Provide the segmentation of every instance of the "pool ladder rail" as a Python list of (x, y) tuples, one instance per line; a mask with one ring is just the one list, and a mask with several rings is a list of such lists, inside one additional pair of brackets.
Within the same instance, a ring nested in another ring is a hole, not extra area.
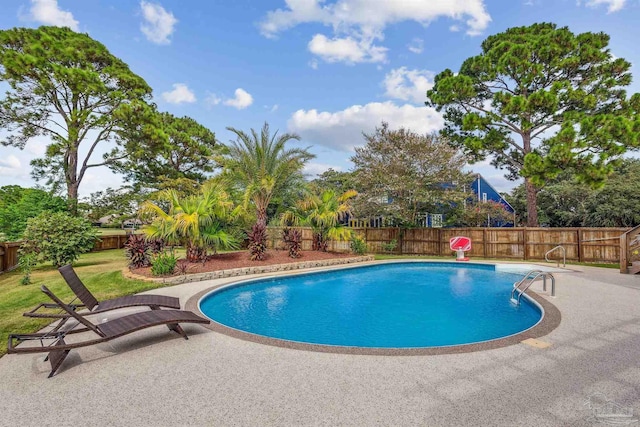
[(551, 278), (551, 296), (555, 298), (555, 278), (551, 273), (540, 270), (531, 270), (518, 282), (514, 283), (513, 289), (511, 293), (510, 301), (515, 305), (519, 305), (521, 297), (536, 280), (543, 279), (543, 291), (546, 291), (547, 287), (547, 278)]

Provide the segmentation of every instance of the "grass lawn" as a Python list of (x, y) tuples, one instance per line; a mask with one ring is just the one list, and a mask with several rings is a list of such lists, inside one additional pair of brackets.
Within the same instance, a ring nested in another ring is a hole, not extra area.
[[(42, 302), (51, 302), (40, 290), (41, 284), (45, 285), (64, 300), (68, 302), (75, 297), (56, 269), (50, 265), (40, 265), (32, 272), (32, 285), (19, 285), (22, 275), (18, 270), (0, 275), (0, 356), (6, 354), (6, 344), (9, 333), (26, 333), (35, 332), (52, 321), (45, 319), (34, 319), (22, 316), (23, 312), (30, 310)], [(79, 276), (98, 300), (133, 294), (147, 290), (164, 286), (163, 284), (126, 279), (122, 275), (121, 270), (126, 267), (127, 261), (122, 250), (109, 250), (85, 254), (73, 265)]]

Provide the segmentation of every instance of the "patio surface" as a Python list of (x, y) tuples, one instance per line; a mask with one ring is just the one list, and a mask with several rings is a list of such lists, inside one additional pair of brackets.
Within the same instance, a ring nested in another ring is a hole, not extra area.
[[(621, 275), (617, 270), (570, 266), (573, 271), (557, 273), (557, 298), (545, 297), (562, 311), (561, 326), (539, 340), (552, 345), (546, 349), (524, 344), (472, 353), (429, 356), (367, 356), (310, 352), (263, 345), (226, 336), (197, 325), (183, 326), (190, 337), (187, 342), (160, 326), (103, 344), (72, 351), (57, 375), (48, 380), (49, 365), (43, 361), (45, 355), (8, 355), (0, 358), (0, 425), (107, 425), (111, 426), (228, 425), (406, 425), (437, 426), (441, 425), (570, 426), (595, 425), (588, 402), (600, 404), (605, 398), (627, 408), (640, 418), (640, 276)], [(222, 279), (186, 284), (152, 291), (180, 297), (183, 305), (193, 294), (233, 279)]]

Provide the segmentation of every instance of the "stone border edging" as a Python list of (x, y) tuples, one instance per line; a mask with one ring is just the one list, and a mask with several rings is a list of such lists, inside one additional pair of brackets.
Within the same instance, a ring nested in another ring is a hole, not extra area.
[(318, 267), (322, 267), (373, 261), (374, 257), (370, 255), (347, 258), (340, 258), (324, 260), (308, 261), (252, 267), (246, 267), (208, 272), (166, 277), (153, 278), (136, 274), (127, 268), (123, 269), (122, 273), (124, 277), (131, 279), (175, 285), (185, 283), (224, 278), (250, 275), (255, 274), (297, 270)]

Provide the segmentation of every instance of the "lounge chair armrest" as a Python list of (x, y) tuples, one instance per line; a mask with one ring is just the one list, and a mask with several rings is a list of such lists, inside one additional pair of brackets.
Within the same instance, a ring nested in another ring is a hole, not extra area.
[(43, 333), (21, 334), (10, 334), (8, 337), (7, 349), (8, 353), (32, 352), (43, 351), (49, 351), (49, 347), (21, 348), (17, 349), (16, 346), (25, 341), (34, 340), (58, 340), (67, 334), (63, 331), (52, 333)]
[[(70, 314), (64, 313), (56, 313), (46, 312), (45, 310), (49, 309), (53, 309), (60, 310), (60, 306), (56, 304), (50, 303), (41, 303), (33, 309), (31, 311), (23, 313), (23, 316), (27, 317), (36, 318), (51, 318), (55, 319), (68, 318)], [(75, 311), (79, 308), (85, 307), (83, 304), (73, 304), (69, 306)]]

